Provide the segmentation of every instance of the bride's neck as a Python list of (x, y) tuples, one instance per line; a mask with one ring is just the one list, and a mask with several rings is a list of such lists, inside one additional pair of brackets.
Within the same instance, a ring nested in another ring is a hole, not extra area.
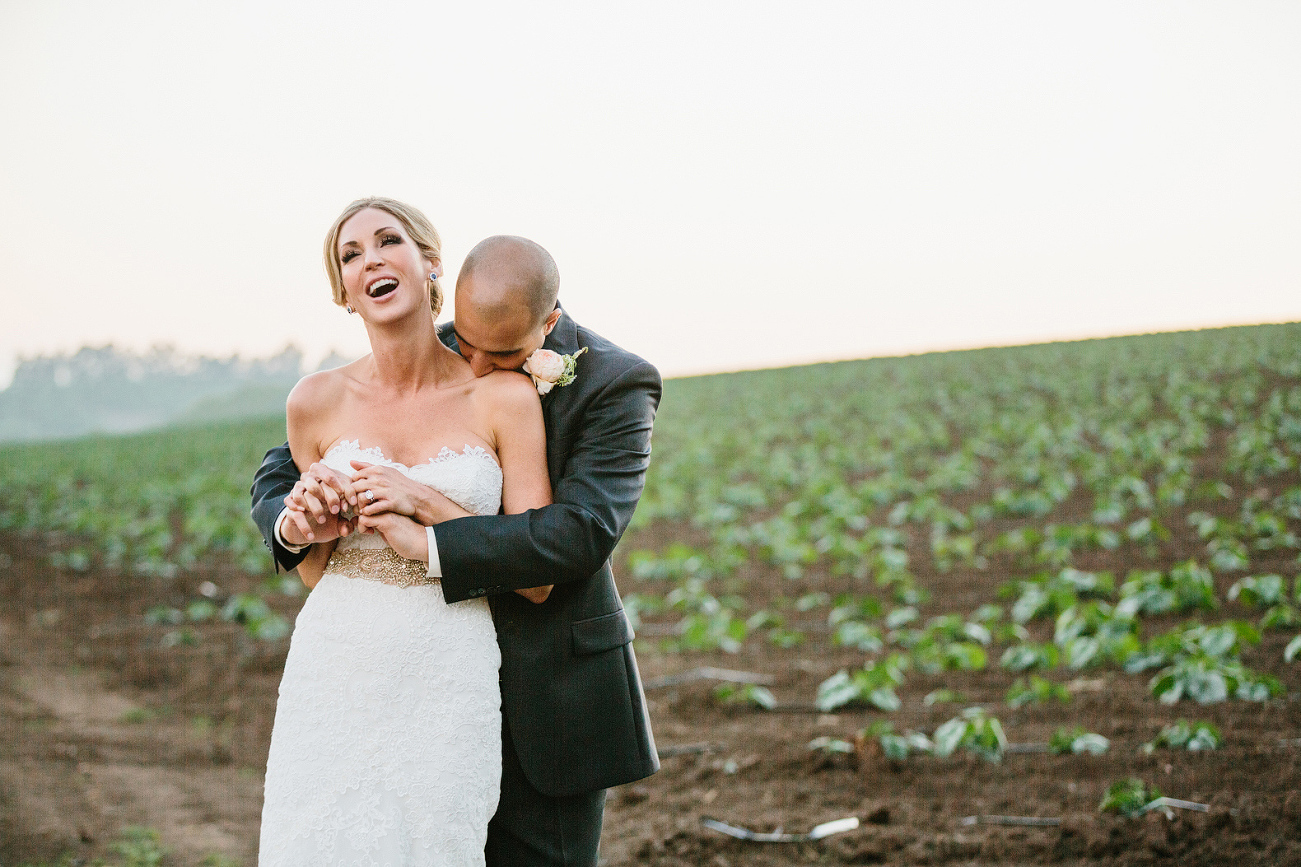
[(450, 353), (440, 342), (431, 316), (428, 322), (414, 322), (397, 327), (368, 327), (376, 385), (400, 391), (411, 391), (429, 385), (438, 386), (452, 374), (451, 367), (443, 356)]

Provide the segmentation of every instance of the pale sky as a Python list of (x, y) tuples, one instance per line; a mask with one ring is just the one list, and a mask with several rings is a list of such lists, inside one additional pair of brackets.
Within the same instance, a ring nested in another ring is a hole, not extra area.
[(140, 350), (165, 342), (192, 353), (270, 355), (292, 340), (314, 361), (333, 348), (355, 356), (367, 351), (362, 324), (331, 304), (319, 255), (325, 229), (349, 200), (375, 193), (420, 206), (442, 231), (449, 278), (470, 246), (491, 233), (525, 234), (549, 248), (561, 265), (561, 300), (576, 319), (675, 374), (1206, 326), (1301, 320), (1301, 3), (799, 2), (574, 3), (88, 2), (0, 0), (0, 386), (8, 381), (15, 357), (108, 343)]

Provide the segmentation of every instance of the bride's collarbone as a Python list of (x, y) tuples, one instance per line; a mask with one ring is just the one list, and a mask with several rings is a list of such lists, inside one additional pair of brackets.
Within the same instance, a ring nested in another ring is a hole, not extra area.
[(463, 399), (480, 388), (484, 383), (472, 374), (466, 365), (466, 370), (450, 370), (441, 375), (418, 375), (409, 379), (388, 380), (371, 375), (354, 376), (347, 379), (348, 390), (354, 399), (363, 402), (393, 402), (422, 401), (433, 402), (454, 401)]
[(484, 402), (476, 399), (472, 391), (449, 390), (437, 393), (423, 390), (417, 393), (406, 394), (378, 391), (373, 393), (355, 392), (348, 401), (340, 401), (336, 413), (342, 425), (364, 423), (369, 419), (384, 419), (386, 425), (401, 424), (410, 419), (456, 420), (457, 426), (473, 430), (487, 429), (490, 414)]

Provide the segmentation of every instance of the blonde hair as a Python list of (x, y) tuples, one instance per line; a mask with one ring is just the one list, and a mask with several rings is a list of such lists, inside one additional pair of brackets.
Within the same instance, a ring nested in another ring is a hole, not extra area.
[[(407, 233), (425, 258), (441, 260), (441, 239), (435, 227), (419, 209), (393, 199), (382, 197), (367, 197), (355, 201), (348, 205), (332, 224), (324, 243), (324, 264), (331, 286), (333, 300), (336, 305), (345, 306), (346, 300), (337, 246), (342, 227), (349, 219), (361, 211), (370, 208), (382, 210), (399, 220)], [(443, 291), (437, 279), (430, 279), (429, 284), (430, 307), (435, 317), (440, 312), (443, 301)]]

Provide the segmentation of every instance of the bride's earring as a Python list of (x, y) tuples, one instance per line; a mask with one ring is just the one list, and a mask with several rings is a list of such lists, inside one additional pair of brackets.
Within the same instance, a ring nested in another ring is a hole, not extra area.
[(429, 279), (432, 283), (438, 279), (438, 274), (435, 272), (431, 272)]
[(346, 305), (346, 312), (350, 315), (354, 313), (355, 312), (351, 305)]

